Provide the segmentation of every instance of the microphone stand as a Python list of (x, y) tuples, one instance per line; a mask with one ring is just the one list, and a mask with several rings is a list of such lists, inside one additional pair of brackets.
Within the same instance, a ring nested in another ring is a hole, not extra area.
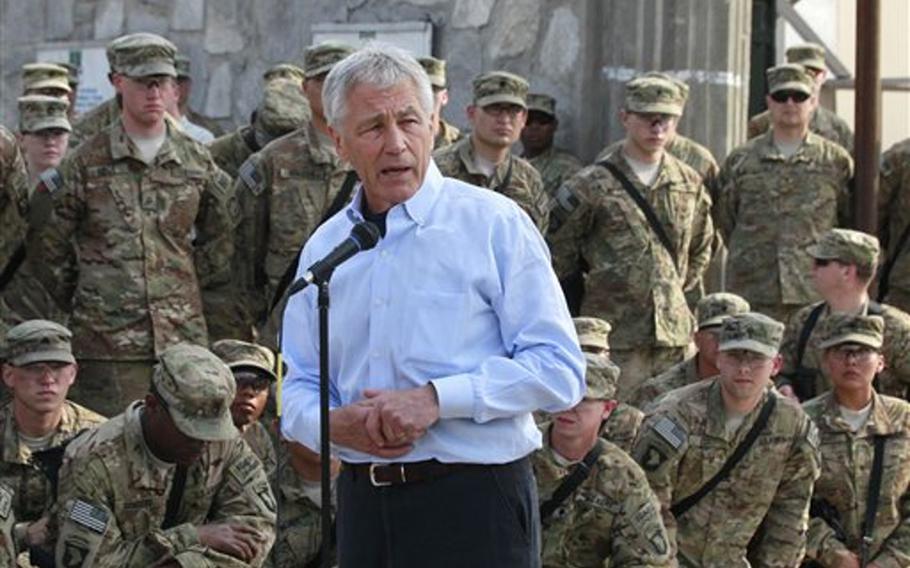
[(333, 273), (329, 272), (324, 279), (318, 281), (319, 338), (320, 400), (320, 455), (321, 477), (321, 544), (320, 549), (321, 567), (330, 568), (332, 522), (331, 505), (331, 489), (330, 466), (331, 466), (329, 416), (329, 321), (328, 317), (330, 304), (329, 281)]

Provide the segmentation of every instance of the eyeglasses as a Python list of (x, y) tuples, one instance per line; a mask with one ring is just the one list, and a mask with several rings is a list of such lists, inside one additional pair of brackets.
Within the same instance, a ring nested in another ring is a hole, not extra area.
[(738, 364), (742, 366), (746, 366), (752, 368), (756, 368), (772, 360), (768, 357), (756, 352), (743, 349), (732, 349), (734, 350), (722, 351), (722, 353), (731, 358)]
[(854, 359), (858, 362), (868, 362), (873, 356), (878, 354), (877, 350), (869, 346), (844, 344), (832, 348), (831, 351), (835, 357), (844, 362)]
[(526, 110), (519, 105), (504, 103), (496, 103), (488, 105), (482, 107), (483, 112), (492, 116), (499, 117), (506, 114), (509, 118), (514, 118)]
[(22, 374), (29, 380), (38, 380), (49, 374), (56, 381), (62, 376), (63, 372), (70, 364), (63, 362), (37, 362), (17, 367)]
[(267, 390), (270, 385), (270, 381), (268, 378), (259, 377), (255, 378), (236, 378), (236, 388), (238, 391), (249, 388), (256, 392), (261, 392)]
[(782, 103), (786, 103), (789, 99), (797, 103), (802, 103), (809, 99), (811, 95), (800, 91), (794, 91), (784, 90), (782, 91), (778, 91), (770, 94), (770, 96), (775, 102)]
[(676, 122), (679, 117), (670, 114), (656, 113), (646, 113), (630, 112), (635, 118), (651, 127), (660, 127), (667, 128)]
[(136, 77), (129, 77), (129, 81), (141, 87), (146, 90), (149, 90), (155, 87), (161, 89), (172, 86), (175, 82), (173, 78), (167, 75), (150, 75), (152, 76)]

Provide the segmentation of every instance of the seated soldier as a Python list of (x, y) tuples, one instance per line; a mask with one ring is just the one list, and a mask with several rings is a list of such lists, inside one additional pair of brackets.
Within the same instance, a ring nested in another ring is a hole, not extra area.
[[(812, 514), (807, 537), (807, 556), (826, 568), (848, 566), (878, 568), (910, 566), (910, 421), (910, 404), (900, 399), (879, 394), (873, 386), (874, 379), (887, 363), (882, 354), (885, 320), (879, 316), (831, 315), (819, 331), (819, 347), (822, 351), (821, 368), (834, 389), (804, 404), (804, 409), (818, 426), (822, 459), (821, 475), (814, 487)], [(881, 454), (881, 467), (876, 476), (876, 452)]]
[[(84, 429), (91, 428), (104, 421), (104, 417), (65, 399), (79, 369), (72, 354), (70, 340), (72, 336), (68, 329), (54, 322), (43, 320), (29, 320), (13, 327), (7, 333), (3, 380), (13, 399), (0, 409), (0, 482), (15, 490), (10, 509), (18, 520), (13, 532), (16, 548), (21, 551), (42, 544), (46, 539), (47, 512), (55, 497), (53, 488), (48, 478), (34, 462), (33, 453), (65, 444)], [(0, 501), (0, 518), (5, 507)]]
[(182, 342), (164, 350), (154, 369), (150, 392), (143, 400), (132, 403), (124, 412), (68, 446), (60, 476), (60, 494), (55, 506), (52, 532), (55, 536), (57, 566), (261, 566), (275, 537), (276, 504), (261, 462), (242, 440), (229, 411), (235, 395), (235, 381), (230, 371), (211, 351)]
[(584, 399), (572, 409), (555, 414), (551, 423), (541, 424), (544, 447), (534, 453), (532, 458), (541, 504), (543, 567), (561, 568), (641, 566), (672, 566), (668, 537), (660, 516), (660, 504), (647, 483), (644, 472), (623, 450), (599, 436), (601, 422), (609, 415), (611, 403), (608, 398), (614, 394), (619, 368), (611, 364), (612, 372), (592, 372), (590, 365), (586, 374), (587, 391)]
[(231, 406), (231, 412), (234, 424), (240, 431), (244, 439), (263, 464), (265, 470), (270, 479), (274, 474), (277, 461), (275, 449), (269, 431), (259, 420), (262, 416), (268, 403), (270, 386), (276, 381), (274, 353), (267, 347), (232, 339), (223, 339), (212, 344), (212, 351), (226, 363), (233, 373), (236, 386), (236, 395)]

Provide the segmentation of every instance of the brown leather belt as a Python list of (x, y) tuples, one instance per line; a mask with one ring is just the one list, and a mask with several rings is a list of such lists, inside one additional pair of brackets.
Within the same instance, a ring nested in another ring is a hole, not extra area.
[(406, 463), (345, 463), (344, 467), (353, 471), (355, 476), (366, 476), (374, 487), (380, 487), (423, 482), (439, 478), (461, 470), (480, 466), (482, 464), (458, 463), (443, 463), (436, 460), (426, 460), (426, 461)]

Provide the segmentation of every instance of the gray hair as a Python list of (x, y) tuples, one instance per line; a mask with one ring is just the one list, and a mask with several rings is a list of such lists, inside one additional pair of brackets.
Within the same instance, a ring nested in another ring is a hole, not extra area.
[(421, 109), (429, 116), (433, 111), (433, 95), (428, 75), (414, 57), (407, 52), (394, 46), (377, 44), (368, 46), (355, 52), (336, 64), (328, 74), (325, 80), (322, 92), (324, 112), (329, 125), (338, 128), (346, 113), (347, 96), (352, 89), (359, 84), (368, 84), (381, 89), (390, 88), (404, 81), (410, 81), (416, 89), (416, 93)]

